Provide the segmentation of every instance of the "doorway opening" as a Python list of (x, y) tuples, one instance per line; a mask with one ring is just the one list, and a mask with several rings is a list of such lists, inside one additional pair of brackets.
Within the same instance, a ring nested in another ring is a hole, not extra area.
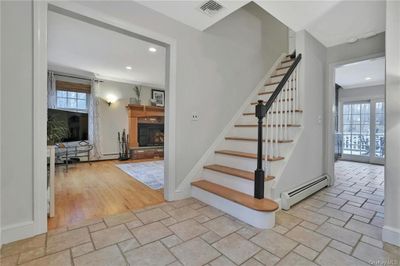
[(335, 107), (336, 111), (335, 124), (335, 160), (344, 160), (377, 164), (384, 164), (385, 144), (385, 104), (384, 100), (385, 90), (385, 57), (379, 57), (371, 59), (355, 62), (338, 66), (335, 69)]
[(48, 229), (75, 224), (83, 221), (107, 216), (160, 203), (171, 197), (170, 188), (171, 181), (168, 177), (171, 170), (168, 166), (171, 160), (169, 147), (171, 134), (170, 123), (171, 80), (169, 67), (171, 54), (169, 45), (57, 7), (50, 5), (47, 14), (48, 47), (47, 51), (48, 65), (48, 122), (55, 122), (48, 127), (49, 157), (48, 196), (49, 210)]

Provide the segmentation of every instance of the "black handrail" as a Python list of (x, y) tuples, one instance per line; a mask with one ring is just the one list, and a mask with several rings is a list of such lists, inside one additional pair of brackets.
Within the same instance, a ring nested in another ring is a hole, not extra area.
[(263, 142), (262, 138), (263, 132), (263, 120), (266, 114), (269, 110), (289, 79), (291, 75), (294, 71), (301, 59), (303, 55), (299, 54), (272, 94), (268, 100), (266, 104), (263, 104), (263, 100), (259, 100), (255, 108), (255, 115), (258, 119), (258, 128), (257, 151), (257, 168), (255, 171), (254, 194), (254, 197), (258, 199), (264, 199), (264, 191), (265, 173), (262, 167), (263, 155), (263, 147), (262, 149)]

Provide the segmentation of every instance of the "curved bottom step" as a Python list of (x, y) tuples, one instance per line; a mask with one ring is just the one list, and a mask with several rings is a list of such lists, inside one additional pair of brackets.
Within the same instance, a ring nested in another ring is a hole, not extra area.
[(195, 186), (192, 186), (192, 197), (193, 197), (207, 204), (223, 211), (240, 220), (257, 228), (264, 229), (269, 229), (274, 227), (275, 223), (275, 211), (268, 212), (255, 210), (229, 200), (215, 194), (207, 191)]

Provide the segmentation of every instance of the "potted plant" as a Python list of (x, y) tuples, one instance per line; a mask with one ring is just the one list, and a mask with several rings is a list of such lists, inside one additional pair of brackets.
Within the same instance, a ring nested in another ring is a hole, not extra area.
[(61, 142), (61, 141), (69, 136), (69, 131), (65, 121), (60, 120), (54, 115), (50, 115), (48, 116), (47, 127), (47, 144), (50, 145), (54, 145), (57, 143)]
[(135, 98), (131, 98), (130, 101), (131, 104), (136, 104), (140, 105), (141, 103), (141, 92), (142, 88), (138, 86), (135, 86), (133, 89), (134, 93), (135, 91), (136, 96)]

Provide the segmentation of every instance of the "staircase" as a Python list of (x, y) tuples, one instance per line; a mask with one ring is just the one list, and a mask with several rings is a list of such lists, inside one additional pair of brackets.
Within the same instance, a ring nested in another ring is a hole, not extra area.
[(295, 138), (300, 126), (299, 122), (302, 111), (299, 102), (298, 77), (298, 65), (301, 59), (301, 55), (291, 54), (283, 57), (262, 89), (237, 121), (213, 155), (203, 167), (200, 179), (192, 182), (192, 196), (233, 216), (247, 223), (259, 228), (272, 228), (275, 223), (275, 211), (280, 207), (277, 202), (264, 196), (271, 197), (271, 190), (275, 181), (279, 176), (285, 166), (285, 157), (290, 155), (291, 148), (295, 143)]

